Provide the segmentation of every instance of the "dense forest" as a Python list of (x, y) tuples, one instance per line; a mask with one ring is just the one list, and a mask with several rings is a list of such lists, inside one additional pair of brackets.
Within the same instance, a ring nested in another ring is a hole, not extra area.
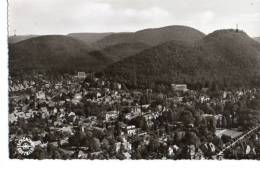
[(260, 44), (249, 37), (243, 31), (229, 30), (220, 30), (210, 34), (201, 40), (193, 44), (176, 41), (171, 41), (143, 51), (136, 55), (122, 60), (112, 65), (105, 69), (105, 75), (124, 83), (134, 86), (145, 86), (153, 88), (154, 85), (158, 84), (183, 83), (205, 87), (213, 84), (222, 87), (229, 87), (250, 86), (259, 84), (259, 74)]
[(67, 36), (55, 35), (50, 35), (46, 36), (42, 36), (33, 38), (13, 44), (9, 44), (9, 59), (10, 75), (19, 75), (25, 73), (31, 73), (37, 71), (57, 73), (69, 73), (77, 71), (96, 71), (107, 65), (109, 63), (111, 63), (110, 59), (102, 56), (93, 56), (88, 53), (92, 50), (83, 42)]

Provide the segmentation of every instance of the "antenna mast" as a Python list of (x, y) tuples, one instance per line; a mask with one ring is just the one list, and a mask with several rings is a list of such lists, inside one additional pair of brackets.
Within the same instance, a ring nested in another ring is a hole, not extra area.
[(236, 24), (236, 32), (240, 31), (239, 30), (238, 28), (238, 24)]

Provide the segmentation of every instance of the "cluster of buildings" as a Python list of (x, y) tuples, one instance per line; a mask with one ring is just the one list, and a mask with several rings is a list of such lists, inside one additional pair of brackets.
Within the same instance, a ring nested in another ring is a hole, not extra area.
[[(250, 121), (250, 117), (241, 116), (243, 100), (247, 107), (253, 104), (258, 98), (258, 90), (254, 89), (231, 91), (220, 91), (218, 96), (214, 97), (205, 89), (199, 91), (189, 90), (186, 84), (171, 84), (172, 90), (167, 93), (159, 93), (149, 89), (128, 89), (122, 84), (88, 75), (83, 72), (79, 72), (76, 77), (68, 75), (61, 78), (51, 79), (45, 79), (41, 75), (28, 80), (18, 80), (10, 78), (9, 82), (10, 108), (9, 116), (10, 132), (10, 158), (24, 158), (15, 149), (17, 139), (21, 136), (28, 136), (33, 140), (36, 146), (35, 152), (29, 158), (54, 158), (71, 159), (75, 158), (88, 159), (205, 159), (212, 159), (217, 158), (216, 154), (251, 127), (259, 124)], [(254, 158), (259, 157), (260, 149), (259, 133), (254, 133), (243, 145), (243, 154), (240, 158)], [(229, 151), (224, 157), (231, 158), (239, 158)], [(249, 121), (245, 125), (240, 122), (242, 118)]]

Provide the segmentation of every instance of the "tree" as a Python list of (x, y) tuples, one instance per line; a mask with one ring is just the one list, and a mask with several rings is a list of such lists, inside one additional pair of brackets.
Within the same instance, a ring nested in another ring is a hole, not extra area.
[(203, 111), (199, 109), (193, 112), (193, 116), (195, 120), (195, 124), (193, 125), (198, 126), (201, 124)]
[(213, 133), (215, 133), (216, 127), (216, 121), (214, 117), (210, 117), (207, 119), (208, 123), (207, 121), (207, 126), (208, 130), (212, 132)]
[(35, 147), (34, 151), (32, 155), (33, 158), (36, 159), (46, 159), (46, 157), (47, 153), (41, 148), (39, 147)]
[(150, 138), (150, 141), (148, 147), (148, 151), (151, 152), (157, 152), (160, 146), (160, 144), (158, 140), (159, 139), (154, 136)]
[(134, 124), (137, 128), (141, 128), (142, 130), (146, 131), (148, 127), (146, 121), (144, 117), (140, 116), (136, 118), (135, 118), (133, 122)]
[(61, 152), (56, 151), (52, 151), (52, 159), (62, 159), (62, 157), (60, 153)]
[(189, 124), (194, 123), (194, 119), (195, 121), (194, 117), (193, 117), (191, 112), (189, 111), (184, 111), (181, 113), (180, 120), (181, 121), (186, 125)]
[(110, 147), (111, 147), (108, 140), (105, 138), (104, 138), (101, 144), (101, 148), (105, 150), (109, 151)]
[(184, 140), (185, 138), (185, 143), (188, 145), (194, 145), (198, 147), (200, 144), (200, 140), (198, 136), (197, 136), (195, 132), (186, 132), (185, 136)]
[(90, 148), (94, 151), (100, 151), (101, 149), (101, 144), (99, 139), (95, 137), (91, 139), (90, 142)]
[(214, 135), (212, 142), (217, 148), (218, 149), (222, 149), (223, 147), (223, 143), (221, 139), (222, 138), (217, 137), (219, 136)]

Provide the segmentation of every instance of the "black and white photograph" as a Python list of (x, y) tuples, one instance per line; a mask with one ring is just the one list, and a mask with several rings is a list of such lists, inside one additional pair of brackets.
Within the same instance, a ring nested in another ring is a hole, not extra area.
[(75, 0), (7, 0), (8, 58), (8, 103), (8, 112), (0, 112), (9, 116), (5, 120), (8, 125), (8, 159), (21, 161), (26, 159), (43, 160), (108, 160), (127, 161), (148, 160), (173, 161), (186, 160), (195, 161), (260, 160), (260, 0)]

